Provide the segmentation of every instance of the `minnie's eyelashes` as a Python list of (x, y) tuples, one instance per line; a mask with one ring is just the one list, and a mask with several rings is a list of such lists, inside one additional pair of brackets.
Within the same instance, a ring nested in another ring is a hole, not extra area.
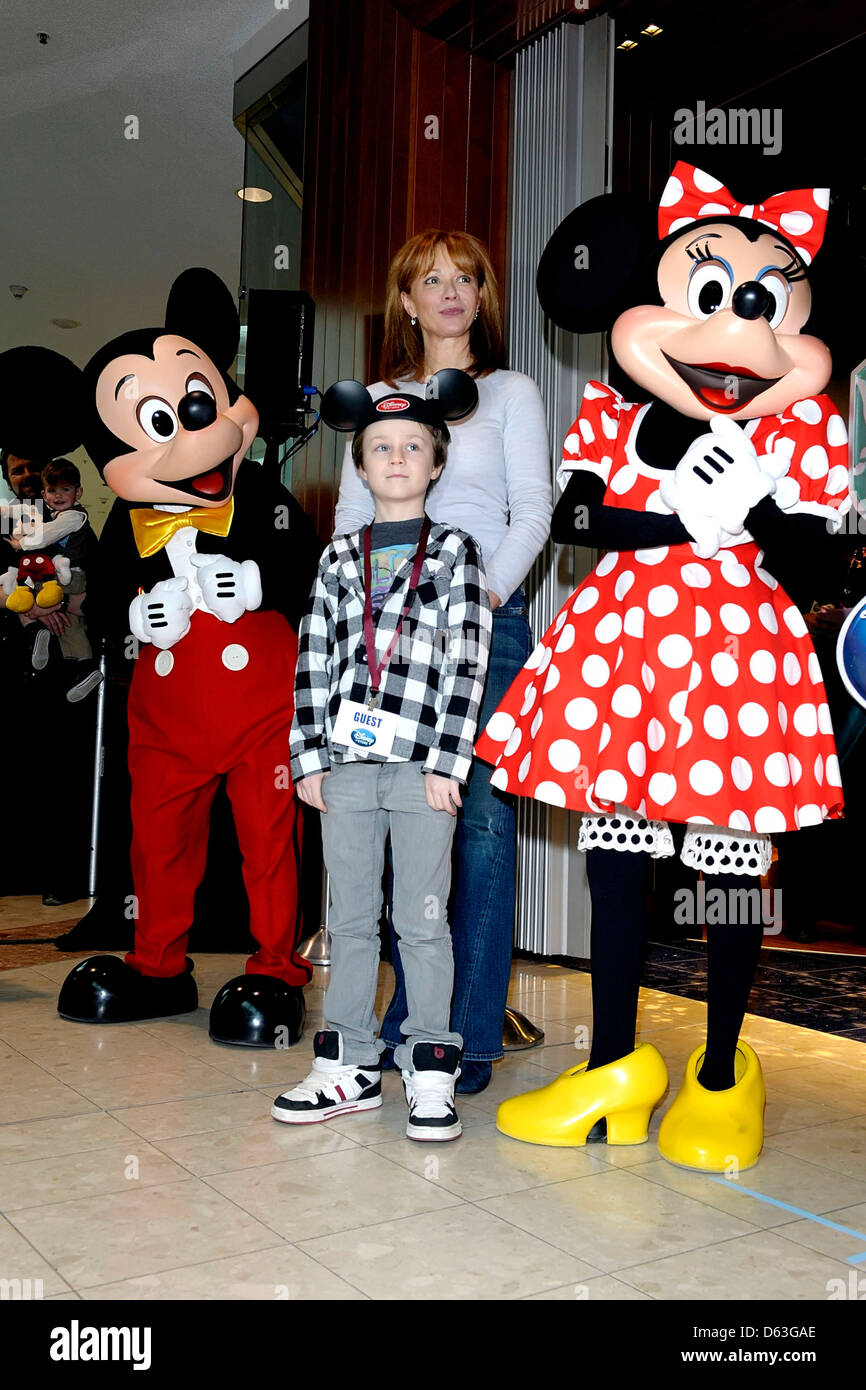
[[(806, 269), (799, 257), (792, 257), (790, 261), (784, 266), (777, 268), (779, 273), (791, 284), (806, 279)], [(718, 256), (711, 251), (707, 240), (702, 247), (686, 248), (686, 254), (695, 263), (707, 261), (719, 260)]]
[(802, 262), (796, 257), (792, 257), (789, 263), (785, 266), (779, 268), (779, 273), (791, 284), (806, 279), (806, 271)]
[(708, 242), (706, 242), (703, 248), (697, 247), (694, 250), (688, 247), (686, 253), (693, 261), (697, 262), (718, 259), (710, 252)]

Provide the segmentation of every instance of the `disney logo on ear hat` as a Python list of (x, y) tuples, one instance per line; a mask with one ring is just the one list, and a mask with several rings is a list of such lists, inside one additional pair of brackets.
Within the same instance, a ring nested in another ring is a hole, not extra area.
[(451, 439), (447, 423), (462, 420), (475, 409), (478, 401), (477, 383), (466, 372), (451, 368), (439, 370), (426, 385), (424, 396), (396, 392), (374, 399), (364, 385), (354, 380), (340, 381), (331, 386), (322, 398), (320, 414), (325, 423), (337, 431), (354, 431), (355, 438), (378, 419), (404, 419), (442, 430), (447, 441)]

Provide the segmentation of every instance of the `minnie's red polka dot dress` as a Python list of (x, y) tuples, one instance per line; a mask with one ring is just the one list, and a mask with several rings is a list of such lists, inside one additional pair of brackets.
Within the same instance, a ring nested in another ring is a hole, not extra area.
[[(839, 767), (820, 668), (801, 614), (773, 577), (760, 566), (764, 552), (749, 538), (699, 560), (690, 544), (607, 553), (565, 604), (491, 718), (475, 747), (479, 757), (496, 765), (491, 784), (509, 792), (579, 811), (613, 814), (625, 807), (650, 820), (710, 825), (758, 835), (793, 830), (841, 815), (843, 802)], [(790, 461), (774, 497), (783, 510), (823, 515), (834, 525), (849, 506), (846, 427), (828, 397), (798, 401), (782, 416), (764, 417), (745, 426), (759, 456), (771, 452)], [(657, 489), (664, 473), (641, 462), (634, 443), (646, 406), (626, 404), (609, 386), (590, 382), (576, 423), (565, 442), (560, 484), (575, 467), (588, 469), (606, 481), (605, 505), (670, 514)]]

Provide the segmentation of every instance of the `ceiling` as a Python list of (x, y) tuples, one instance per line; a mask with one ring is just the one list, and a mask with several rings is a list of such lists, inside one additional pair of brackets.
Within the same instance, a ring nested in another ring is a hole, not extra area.
[[(274, 0), (5, 0), (0, 9), (0, 183), (3, 212), (0, 240), (0, 349), (29, 341), (61, 350), (82, 364), (109, 337), (128, 328), (159, 323), (170, 281), (186, 265), (209, 265), (235, 287), (238, 275), (242, 204), (234, 193), (243, 181), (244, 143), (231, 121), (235, 53), (275, 18)], [(56, 317), (80, 320), (81, 327), (63, 331), (50, 323)], [(139, 139), (124, 138), (128, 116), (138, 117)], [(13, 283), (30, 287), (23, 299), (15, 300), (7, 287)], [(44, 47), (35, 36), (40, 29), (51, 36)]]

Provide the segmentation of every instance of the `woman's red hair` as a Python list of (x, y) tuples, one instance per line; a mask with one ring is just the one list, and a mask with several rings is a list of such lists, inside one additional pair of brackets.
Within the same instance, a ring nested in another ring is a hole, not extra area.
[(413, 327), (401, 300), (401, 293), (410, 293), (411, 285), (433, 267), (438, 247), (443, 247), (458, 268), (476, 278), (480, 290), (479, 313), (470, 331), (471, 375), (478, 377), (505, 366), (503, 325), (498, 282), (487, 249), (479, 239), (463, 231), (430, 230), (411, 237), (395, 255), (390, 267), (386, 289), (385, 332), (380, 365), (381, 379), (393, 386), (397, 380), (422, 380), (426, 376), (423, 338), (419, 326)]

